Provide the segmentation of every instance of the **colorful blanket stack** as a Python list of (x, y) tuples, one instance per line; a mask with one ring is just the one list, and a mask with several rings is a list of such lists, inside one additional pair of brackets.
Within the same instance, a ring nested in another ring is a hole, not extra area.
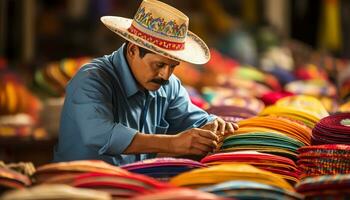
[(73, 161), (71, 162), (55, 163), (42, 166), (37, 169), (35, 176), (37, 183), (42, 184), (48, 183), (53, 184), (66, 184), (75, 187), (93, 189), (109, 193), (114, 198), (129, 198), (139, 194), (145, 194), (152, 190), (157, 189), (169, 188), (171, 186), (167, 184), (159, 182), (156, 180), (146, 176), (131, 173), (118, 167), (113, 166), (101, 161)]
[(331, 115), (320, 120), (313, 129), (312, 132), (312, 143), (316, 145), (319, 144), (346, 144), (350, 145), (350, 113), (339, 113), (337, 114)]
[(237, 152), (221, 153), (210, 155), (202, 159), (201, 162), (206, 164), (210, 166), (213, 165), (225, 164), (236, 163), (249, 164), (263, 170), (269, 171), (273, 173), (277, 174), (293, 185), (299, 181), (300, 172), (297, 168), (296, 164), (291, 160), (287, 158), (280, 156), (270, 154), (260, 153), (252, 151), (239, 151)]
[(299, 159), (297, 163), (300, 169), (303, 173), (302, 177), (316, 176), (323, 175), (350, 174), (350, 145), (333, 144), (329, 144), (331, 145), (326, 145), (306, 146), (299, 149)]
[(206, 165), (192, 160), (187, 159), (165, 158), (157, 158), (153, 159), (150, 159), (122, 166), (120, 167), (122, 168), (129, 171), (134, 173), (143, 174), (157, 179), (163, 181), (167, 181), (171, 178), (177, 175), (190, 170), (198, 168), (206, 167)]

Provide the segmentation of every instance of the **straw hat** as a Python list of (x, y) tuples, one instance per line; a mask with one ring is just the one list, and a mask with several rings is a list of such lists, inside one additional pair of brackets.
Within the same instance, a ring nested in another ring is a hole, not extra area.
[(188, 30), (189, 18), (180, 11), (162, 2), (155, 0), (143, 0), (133, 19), (114, 16), (105, 16), (101, 17), (101, 21), (111, 30), (123, 38), (144, 48), (166, 57), (179, 61), (184, 61), (195, 64), (205, 64), (210, 58), (210, 53), (206, 44), (196, 35)]

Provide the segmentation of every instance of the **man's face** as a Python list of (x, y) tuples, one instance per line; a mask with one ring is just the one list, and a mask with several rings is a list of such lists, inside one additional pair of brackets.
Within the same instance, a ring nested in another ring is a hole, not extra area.
[(176, 66), (179, 65), (179, 62), (170, 59), (153, 53), (147, 53), (141, 58), (139, 54), (139, 48), (135, 45), (136, 49), (134, 49), (134, 54), (130, 56), (127, 56), (133, 74), (140, 86), (145, 89), (150, 91), (154, 91), (159, 89), (163, 85), (167, 83)]

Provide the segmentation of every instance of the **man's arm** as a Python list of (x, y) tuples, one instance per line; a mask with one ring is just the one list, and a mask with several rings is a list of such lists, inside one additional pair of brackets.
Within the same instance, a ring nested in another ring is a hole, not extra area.
[(211, 131), (194, 128), (175, 135), (144, 134), (140, 133), (136, 134), (133, 140), (124, 153), (126, 154), (147, 153), (164, 153), (170, 155), (204, 155), (216, 148), (219, 137), (215, 133)]

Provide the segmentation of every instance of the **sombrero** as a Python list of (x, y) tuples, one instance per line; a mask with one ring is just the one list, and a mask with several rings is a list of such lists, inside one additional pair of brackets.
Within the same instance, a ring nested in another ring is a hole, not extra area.
[(206, 44), (197, 36), (188, 30), (189, 18), (180, 11), (162, 2), (155, 0), (143, 0), (133, 19), (114, 16), (105, 16), (101, 17), (101, 21), (111, 30), (125, 39), (142, 47), (165, 57), (179, 61), (184, 61), (195, 64), (205, 64), (210, 58), (210, 53)]

